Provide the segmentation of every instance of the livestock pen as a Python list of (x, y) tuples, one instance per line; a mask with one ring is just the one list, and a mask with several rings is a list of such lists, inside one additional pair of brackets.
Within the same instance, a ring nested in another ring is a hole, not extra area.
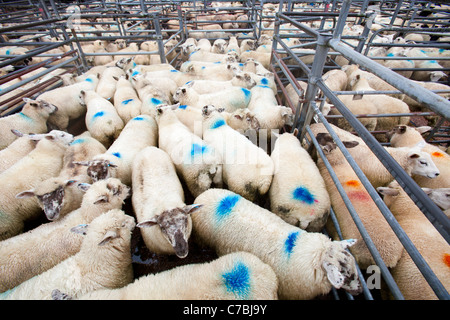
[[(370, 266), (356, 266), (363, 290), (360, 295), (352, 295), (344, 290), (333, 288), (330, 293), (315, 299), (358, 300), (405, 299), (405, 293), (401, 291), (374, 238), (357, 205), (327, 156), (330, 150), (323, 148), (321, 137), (316, 132), (327, 133), (348, 164), (372, 208), (378, 211), (400, 243), (405, 255), (409, 255), (438, 299), (448, 300), (450, 295), (438, 277), (385, 203), (357, 157), (344, 144), (343, 137), (336, 129), (345, 121), (347, 130), (371, 151), (375, 158), (400, 185), (448, 245), (450, 226), (449, 219), (422, 189), (420, 184), (388, 153), (390, 128), (364, 126), (364, 119), (395, 119), (407, 119), (395, 124), (413, 127), (430, 126), (424, 141), (441, 148), (443, 154), (448, 151), (450, 124), (450, 83), (448, 79), (450, 53), (450, 8), (441, 1), (371, 1), (365, 0), (283, 1), (175, 1), (75, 1), (31, 0), (16, 2), (13, 7), (9, 1), (0, 1), (0, 70), (0, 111), (2, 117), (20, 112), (25, 98), (37, 99), (42, 92), (66, 86), (64, 75), (80, 76), (103, 65), (114, 67), (120, 58), (134, 57), (137, 65), (168, 64), (178, 72), (187, 59), (182, 55), (182, 45), (189, 39), (208, 39), (211, 45), (218, 39), (254, 40), (256, 47), (266, 45), (270, 51), (270, 65), (268, 71), (272, 73), (276, 87), (276, 102), (292, 110), (292, 123), (286, 123), (279, 132), (298, 132), (298, 139), (316, 162), (320, 162), (335, 188), (340, 202), (332, 202), (328, 221), (322, 232), (335, 240), (348, 239), (335, 205), (345, 207), (373, 260)], [(218, 258), (214, 249), (202, 246), (193, 239), (189, 239), (189, 255), (183, 259), (170, 255), (159, 255), (152, 252), (144, 245), (139, 229), (134, 229), (131, 246), (135, 279), (148, 274), (158, 273), (181, 265), (208, 262)], [(329, 87), (325, 74), (333, 70), (347, 70), (353, 66), (384, 81), (385, 87), (359, 90), (347, 84), (339, 89)], [(357, 113), (346, 106), (346, 95), (359, 102), (377, 96), (389, 96), (408, 105), (408, 112)], [(67, 132), (77, 135), (86, 131), (85, 118), (81, 117), (70, 122)], [(92, 49), (97, 40), (109, 45), (124, 43), (123, 49)], [(186, 204), (192, 204), (194, 199), (182, 180)], [(131, 199), (126, 199), (122, 209), (134, 217)], [(47, 221), (44, 214), (42, 219), (29, 222), (28, 231)], [(257, 201), (261, 207), (270, 208), (268, 196)], [(448, 254), (443, 258), (450, 270)], [(247, 61), (238, 61), (242, 66)]]

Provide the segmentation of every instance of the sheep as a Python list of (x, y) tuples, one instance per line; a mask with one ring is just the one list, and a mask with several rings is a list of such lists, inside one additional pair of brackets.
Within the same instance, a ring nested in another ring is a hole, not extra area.
[(224, 54), (226, 53), (227, 41), (223, 39), (216, 39), (213, 43), (211, 50), (212, 53), (220, 54)]
[(35, 100), (44, 101), (55, 106), (59, 109), (51, 115), (47, 121), (49, 129), (67, 130), (70, 120), (77, 119), (86, 113), (86, 107), (81, 104), (80, 95), (81, 90), (95, 90), (97, 86), (100, 74), (95, 74), (87, 77), (82, 81), (71, 85), (46, 91), (38, 96)]
[(198, 205), (185, 205), (183, 188), (177, 176), (175, 167), (167, 153), (156, 147), (151, 146), (143, 149), (136, 157), (133, 163), (132, 176), (132, 183), (133, 187), (132, 202), (133, 207), (143, 240), (148, 249), (158, 254), (164, 254), (175, 255), (180, 258), (186, 257), (189, 251), (188, 242), (192, 229), (191, 213), (199, 209)]
[(412, 127), (403, 125), (394, 127), (387, 135), (393, 147), (398, 149), (410, 147), (418, 144), (422, 146), (421, 151), (427, 154), (432, 160), (432, 161), (436, 166), (440, 174), (433, 179), (429, 179), (430, 177), (425, 176), (413, 175), (413, 178), (419, 186), (427, 188), (446, 188), (450, 187), (450, 155), (443, 151), (438, 147), (426, 142), (421, 135), (421, 131), (427, 130), (427, 126), (418, 128), (418, 130)]
[(272, 89), (270, 87), (262, 85), (256, 85), (250, 91), (250, 101), (247, 108), (254, 113), (259, 122), (262, 129), (281, 129), (284, 125), (293, 126), (293, 110), (287, 107), (278, 105), (278, 104)]
[(204, 80), (227, 81), (232, 79), (236, 73), (240, 71), (239, 64), (233, 63), (218, 63), (198, 61), (188, 61), (183, 64), (180, 70), (184, 70), (190, 75), (192, 75)]
[(71, 227), (84, 224), (88, 224), (97, 217), (113, 209), (120, 209), (124, 201), (129, 195), (130, 189), (114, 177), (96, 182), (92, 184), (80, 183), (76, 186), (85, 192), (81, 206), (59, 220), (43, 224), (27, 232), (0, 242), (0, 292), (10, 289), (31, 278), (46, 271), (79, 251), (82, 241), (81, 237), (69, 231)]
[[(133, 278), (132, 260), (130, 252), (131, 248), (131, 233), (135, 226), (134, 218), (125, 214), (122, 210), (114, 209), (98, 217), (91, 222), (87, 229), (86, 235), (79, 252), (50, 269), (22, 283), (11, 290), (4, 292), (1, 298), (8, 300), (19, 299), (23, 300), (42, 299), (48, 300), (52, 299), (52, 293), (55, 288), (61, 290), (74, 297), (85, 294), (90, 291), (106, 288), (112, 289), (122, 287), (132, 282)], [(82, 229), (86, 231), (86, 226)]]
[(0, 212), (2, 212), (2, 217), (0, 221), (0, 239), (3, 240), (18, 234), (22, 232), (24, 227), (24, 221), (37, 217), (41, 211), (39, 206), (34, 199), (16, 199), (16, 196), (19, 192), (30, 189), (38, 183), (48, 178), (58, 175), (62, 167), (63, 161), (63, 156), (69, 144), (73, 139), (73, 135), (60, 131), (54, 130), (47, 134), (43, 134), (29, 135), (29, 138), (38, 141), (36, 148), (15, 164), (0, 175), (0, 184), (4, 186), (8, 186), (0, 196)]
[(251, 72), (257, 75), (273, 78), (274, 77), (273, 73), (263, 66), (263, 64), (253, 58), (246, 58), (245, 61), (241, 60), (244, 64), (243, 72), (244, 71)]
[[(410, 112), (408, 105), (404, 102), (396, 98), (387, 95), (381, 94), (375, 94), (370, 97), (371, 100), (375, 105), (377, 109), (377, 113), (380, 114), (411, 113)], [(387, 130), (391, 129), (394, 125), (401, 124), (406, 124), (410, 121), (408, 116), (403, 116), (399, 117), (381, 117), (377, 119), (376, 130)], [(367, 80), (359, 75), (356, 75), (354, 79), (350, 83), (352, 90), (359, 91), (376, 91), (370, 85)], [(385, 139), (379, 138), (383, 140)]]
[(57, 220), (76, 209), (80, 207), (84, 193), (76, 185), (80, 183), (92, 183), (91, 179), (87, 174), (87, 170), (77, 165), (78, 162), (90, 160), (93, 157), (106, 151), (106, 149), (100, 142), (93, 138), (87, 132), (74, 138), (67, 149), (64, 155), (62, 168), (58, 176), (47, 179), (37, 184), (33, 189), (21, 192), (17, 197), (23, 198), (28, 197), (36, 197), (40, 207), (42, 208), (48, 220)]
[(109, 100), (113, 99), (116, 88), (117, 78), (125, 75), (124, 71), (121, 68), (113, 66), (115, 67), (109, 67), (102, 73), (99, 81), (95, 91), (103, 98)]
[[(363, 95), (361, 99), (354, 99), (354, 95), (338, 95), (339, 100), (344, 104), (349, 111), (356, 115), (373, 115), (378, 113), (377, 107), (372, 99), (372, 95)], [(362, 117), (357, 119), (365, 126), (367, 130), (372, 131), (376, 129), (378, 119), (374, 117)], [(347, 131), (353, 131), (353, 128), (348, 122), (345, 118), (340, 118), (336, 119), (329, 119), (330, 123), (337, 125), (338, 127)], [(332, 105), (330, 104), (328, 115), (342, 115), (336, 108), (331, 108)]]
[[(404, 50), (404, 53), (406, 56), (411, 58), (415, 65), (415, 68), (423, 68), (444, 69), (436, 60), (415, 60), (414, 57), (420, 57), (425, 58), (429, 57), (426, 51), (422, 49), (412, 47)], [(411, 74), (411, 79), (421, 81), (430, 81), (434, 82), (438, 81), (442, 78), (448, 76), (444, 72), (436, 70), (437, 71), (417, 70)]]
[[(182, 61), (187, 61), (191, 53), (195, 51), (197, 48), (197, 40), (193, 38), (188, 38), (184, 43), (180, 45), (181, 54), (180, 56)], [(209, 44), (209, 39), (208, 42)]]
[[(431, 223), (424, 215), (398, 183), (395, 179), (388, 187), (380, 187), (376, 190), (383, 195), (383, 200), (391, 211), (400, 225), (414, 245), (436, 275), (448, 292), (450, 289), (450, 272), (449, 265), (450, 249), (448, 244), (445, 240)], [(407, 252), (404, 251), (401, 258), (395, 267), (391, 271), (393, 277), (406, 300), (436, 300), (437, 298), (435, 294)]]
[(229, 40), (227, 46), (226, 44), (225, 52), (234, 51), (240, 54), (240, 47), (238, 43), (237, 38), (234, 36), (230, 36)]
[(188, 105), (199, 108), (209, 104), (213, 104), (218, 108), (222, 108), (228, 112), (233, 112), (238, 109), (242, 109), (247, 107), (250, 101), (251, 93), (248, 89), (233, 86), (218, 92), (206, 94), (198, 94), (192, 87), (193, 83), (192, 81), (183, 86), (178, 88), (176, 92), (173, 96), (173, 100), (183, 105)]
[(203, 107), (203, 138), (207, 144), (211, 145), (218, 152), (222, 155), (223, 163), (223, 182), (227, 185), (230, 190), (239, 194), (250, 200), (254, 200), (259, 196), (267, 193), (271, 184), (274, 171), (274, 165), (272, 160), (268, 154), (261, 148), (254, 144), (244, 136), (227, 125), (222, 115), (211, 105)]
[(321, 77), (326, 85), (330, 90), (335, 91), (345, 91), (347, 86), (348, 79), (347, 75), (344, 70), (338, 69), (333, 69), (328, 71)]
[(195, 197), (212, 186), (222, 186), (222, 158), (214, 149), (214, 148), (206, 143), (199, 137), (190, 131), (177, 117), (175, 113), (170, 106), (156, 108), (157, 112), (156, 121), (158, 125), (158, 146), (168, 154), (174, 164), (178, 174), (186, 184), (189, 191)]
[(248, 61), (247, 60), (247, 59), (252, 58), (258, 62), (266, 69), (270, 68), (271, 57), (271, 53), (264, 52), (248, 51), (243, 51), (239, 56), (239, 61), (244, 62)]
[[(156, 76), (151, 72), (147, 72), (141, 75), (139, 74), (132, 78), (132, 82), (139, 81), (139, 78), (143, 76), (144, 77), (143, 84), (146, 85), (151, 85), (164, 92), (168, 97), (172, 96), (175, 92), (178, 86), (175, 80), (162, 76)], [(136, 84), (136, 87), (140, 86)]]
[(242, 53), (250, 50), (251, 51), (255, 50), (257, 45), (256, 40), (252, 39), (245, 39), (241, 41), (239, 53)]
[[(331, 125), (334, 130), (341, 140), (352, 141), (359, 142), (356, 147), (349, 149), (350, 153), (360, 168), (374, 187), (385, 186), (393, 180), (392, 176), (382, 163), (368, 147), (362, 139), (348, 132), (333, 125)], [(439, 176), (439, 171), (430, 155), (422, 150), (420, 144), (413, 147), (405, 147), (401, 148), (387, 147), (383, 147), (390, 155), (410, 176), (415, 175), (419, 175), (425, 177), (430, 180), (435, 179)], [(311, 124), (311, 129), (314, 134), (328, 132), (323, 124)]]
[[(385, 60), (381, 63), (386, 67), (391, 69), (402, 68), (415, 68), (415, 62), (412, 60)], [(406, 78), (411, 78), (413, 72), (412, 70), (408, 71), (408, 70), (404, 71), (398, 70), (392, 70), (395, 72), (405, 77)], [(390, 53), (387, 54), (387, 57), (395, 57), (393, 56), (403, 57), (405, 56), (403, 52), (399, 52), (398, 54)]]
[(233, 86), (244, 88), (246, 89), (250, 89), (256, 85), (256, 82), (254, 81), (249, 73), (240, 73), (235, 75), (232, 79), (227, 81), (216, 80), (192, 80), (192, 88), (199, 94), (204, 94), (218, 92), (222, 90), (227, 89)]
[[(440, 83), (430, 82), (418, 81), (410, 80), (417, 84), (429, 90), (447, 90), (447, 92), (441, 93), (436, 93), (436, 94), (445, 98), (445, 99), (449, 99), (450, 97), (450, 86)], [(420, 103), (414, 99), (406, 95), (405, 94), (403, 101), (408, 104), (409, 107), (411, 111), (421, 111), (424, 109), (428, 110), (428, 108), (423, 108), (421, 103)]]
[(200, 50), (199, 50), (192, 52), (189, 57), (188, 61), (199, 61), (212, 62), (233, 63), (238, 62), (239, 58), (238, 54), (236, 52), (232, 51), (228, 52), (229, 53), (222, 54)]
[(275, 213), (287, 222), (310, 232), (320, 232), (326, 223), (330, 209), (330, 199), (323, 180), (315, 163), (307, 151), (301, 146), (300, 142), (296, 136), (298, 132), (296, 129), (293, 134), (289, 133), (284, 133), (279, 136), (276, 141), (271, 156), (275, 167), (274, 175), (269, 192), (270, 205), (271, 211)]
[(428, 188), (422, 188), (422, 189), (430, 198), (436, 204), (440, 207), (447, 216), (448, 217), (450, 217), (450, 188), (438, 188), (434, 189)]
[(198, 242), (213, 247), (220, 256), (231, 252), (244, 251), (254, 254), (264, 262), (272, 267), (279, 280), (278, 295), (279, 299), (312, 299), (317, 296), (328, 293), (332, 287), (342, 288), (353, 294), (361, 293), (361, 288), (356, 269), (354, 258), (345, 250), (354, 244), (355, 240), (333, 241), (321, 233), (310, 233), (284, 222), (280, 217), (242, 197), (228, 190), (222, 189), (209, 189), (196, 198), (195, 202), (202, 206), (197, 212), (192, 215), (194, 235)]
[(145, 77), (133, 77), (132, 83), (138, 94), (138, 96), (142, 103), (141, 106), (140, 114), (145, 114), (150, 116), (155, 117), (156, 113), (156, 107), (161, 104), (170, 104), (172, 98), (164, 91), (154, 85), (150, 84), (149, 80)]
[(207, 300), (277, 299), (278, 280), (272, 268), (252, 254), (245, 252), (236, 252), (225, 255), (208, 263), (187, 265), (153, 275), (142, 276), (131, 284), (122, 288), (111, 290), (96, 290), (79, 297), (79, 300), (150, 300), (155, 299), (190, 300), (209, 299)]
[[(387, 267), (392, 267), (396, 265), (402, 254), (403, 247), (365, 188), (349, 164), (328, 133), (321, 132), (314, 133), (346, 194), (378, 251), (380, 255)], [(361, 268), (366, 269), (371, 265), (375, 264), (373, 257), (367, 247), (356, 225), (328, 171), (322, 158), (318, 158), (317, 166), (325, 183), (331, 201), (331, 205), (333, 209), (340, 227), (343, 238), (353, 238), (358, 241), (350, 250)], [(355, 149), (359, 144), (357, 140), (342, 138), (341, 139), (348, 151)], [(327, 231), (335, 239), (339, 239), (331, 220), (329, 220), (326, 227)]]
[(92, 136), (94, 138), (101, 142), (105, 147), (109, 147), (111, 144), (119, 135), (124, 126), (124, 123), (118, 114), (113, 104), (99, 95), (99, 94), (92, 90), (87, 91), (81, 90), (80, 95), (80, 99), (87, 109), (85, 120), (86, 128)]
[(45, 133), (48, 131), (46, 122), (51, 114), (57, 111), (58, 108), (54, 105), (43, 101), (32, 100), (28, 98), (24, 98), (25, 105), (23, 107), (21, 112), (0, 118), (0, 151), (6, 148), (19, 137), (10, 130), (17, 130), (23, 133)]
[(93, 181), (114, 177), (119, 178), (125, 184), (131, 186), (132, 170), (133, 162), (137, 154), (143, 149), (148, 146), (157, 146), (158, 130), (157, 124), (151, 115), (141, 115), (134, 118), (127, 123), (117, 139), (113, 143), (106, 152), (93, 157), (92, 160), (76, 162), (79, 164), (88, 166), (87, 172)]
[[(13, 129), (14, 130), (10, 130), (19, 137), (6, 148), (0, 151), (0, 174), (6, 170), (34, 149), (36, 145), (36, 141), (28, 138), (27, 134), (24, 134), (18, 131)], [(200, 115), (201, 118), (201, 112)]]
[(141, 110), (142, 102), (139, 98), (138, 95), (131, 82), (124, 77), (120, 77), (117, 81), (113, 101), (118, 114), (125, 124), (126, 124), (133, 118), (141, 114)]

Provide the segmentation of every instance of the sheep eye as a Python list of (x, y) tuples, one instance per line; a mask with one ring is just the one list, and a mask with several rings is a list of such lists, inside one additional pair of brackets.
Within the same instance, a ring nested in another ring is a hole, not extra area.
[(427, 166), (428, 166), (428, 163), (425, 161), (420, 161), (421, 164)]

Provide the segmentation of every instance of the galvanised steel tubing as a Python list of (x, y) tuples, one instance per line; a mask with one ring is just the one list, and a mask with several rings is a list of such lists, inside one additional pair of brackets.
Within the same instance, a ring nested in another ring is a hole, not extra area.
[(440, 115), (447, 119), (450, 119), (450, 103), (442, 97), (426, 89), (406, 78), (370, 59), (344, 46), (337, 39), (332, 39), (327, 43), (330, 47), (344, 55), (348, 59), (368, 70), (401, 91)]
[[(378, 266), (385, 281), (395, 299), (399, 300), (404, 298), (391, 274), (380, 255), (380, 254), (372, 240), (357, 212), (350, 200), (337, 176), (322, 150), (308, 124), (305, 129), (309, 135), (316, 149), (331, 177), (339, 193), (353, 220), (365, 243), (375, 262)], [(367, 179), (361, 171), (355, 161), (351, 156), (337, 135), (324, 118), (321, 112), (318, 112), (317, 106), (312, 106), (316, 108), (315, 112), (323, 123), (339, 148), (362, 182)], [(370, 184), (367, 180), (366, 182)]]

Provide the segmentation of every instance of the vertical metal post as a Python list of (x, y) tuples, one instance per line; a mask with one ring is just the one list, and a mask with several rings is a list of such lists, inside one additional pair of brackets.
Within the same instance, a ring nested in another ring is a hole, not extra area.
[(403, 0), (399, 0), (397, 6), (393, 15), (389, 24), (390, 27), (392, 27), (398, 14), (403, 3)]
[(352, 0), (344, 0), (342, 4), (342, 5), (339, 17), (333, 34), (333, 38), (336, 39), (340, 39), (341, 36), (346, 23), (347, 18), (349, 10), (351, 3)]
[(158, 48), (159, 56), (160, 54), (161, 63), (166, 63), (166, 59), (165, 55), (164, 44), (162, 38), (161, 29), (160, 24), (159, 15), (157, 12), (154, 17), (154, 25), (157, 38)]

